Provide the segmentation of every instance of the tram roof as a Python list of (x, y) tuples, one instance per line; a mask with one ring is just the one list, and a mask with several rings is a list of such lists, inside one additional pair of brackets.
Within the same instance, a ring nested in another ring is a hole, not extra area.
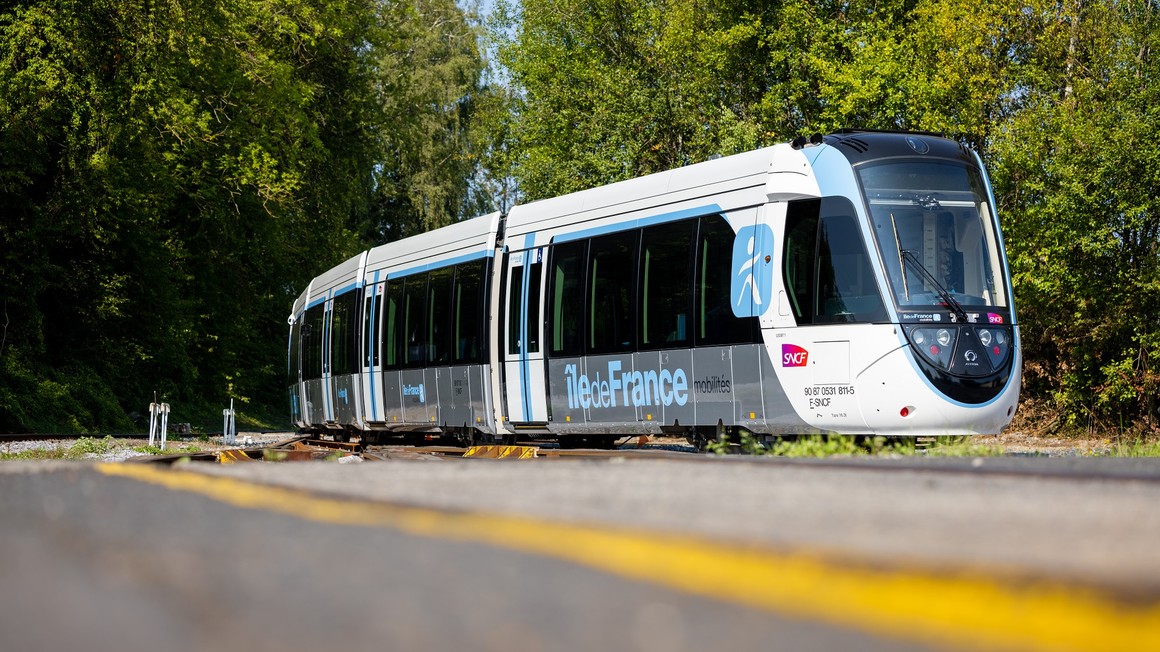
[(509, 236), (532, 232), (548, 226), (562, 226), (572, 222), (578, 223), (618, 213), (629, 213), (744, 189), (764, 186), (777, 149), (784, 146), (774, 146), (704, 162), (513, 207), (508, 215), (505, 230)]

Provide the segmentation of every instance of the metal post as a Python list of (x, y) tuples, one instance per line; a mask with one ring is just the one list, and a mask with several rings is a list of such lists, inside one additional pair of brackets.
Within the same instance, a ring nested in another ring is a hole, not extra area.
[(162, 451), (166, 448), (167, 423), (170, 407), (166, 402), (159, 405), (159, 411), (161, 416), (160, 435), (160, 447)]
[(153, 447), (156, 430), (158, 410), (157, 402), (152, 402), (149, 407), (150, 418), (149, 431), (149, 440), (148, 445)]
[(236, 424), (235, 413), (233, 407), (233, 398), (231, 400), (229, 409), (223, 409), (223, 431), (224, 443), (227, 445), (236, 445)]

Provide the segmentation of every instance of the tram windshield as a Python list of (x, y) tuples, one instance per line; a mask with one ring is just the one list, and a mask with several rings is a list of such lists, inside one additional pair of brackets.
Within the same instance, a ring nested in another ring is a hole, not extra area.
[(1003, 278), (997, 234), (983, 179), (977, 170), (959, 162), (922, 160), (868, 164), (859, 169), (858, 174), (865, 193), (877, 242), (897, 305), (903, 309), (942, 306), (961, 313), (963, 306), (1007, 307), (1006, 286)]

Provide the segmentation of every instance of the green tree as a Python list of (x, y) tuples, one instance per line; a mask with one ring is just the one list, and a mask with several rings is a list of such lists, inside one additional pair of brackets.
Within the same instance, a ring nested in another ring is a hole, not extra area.
[[(290, 298), (316, 270), (357, 247), (346, 227), (367, 204), (374, 153), (371, 77), (360, 53), (378, 24), (369, 1), (130, 2), (51, 0), (19, 3), (0, 13), (0, 198), (6, 213), (0, 232), (6, 325), (0, 355), (0, 429), (124, 427), (124, 409), (143, 409), (156, 389), (171, 401), (192, 404), (254, 398), (271, 405), (277, 399), (285, 312)], [(104, 397), (100, 414), (86, 407), (93, 395)]]
[(923, 2), (912, 0), (844, 2), (707, 2), (699, 0), (523, 2), (519, 8), (501, 4), (491, 33), (514, 88), (513, 119), (506, 136), (514, 154), (513, 172), (529, 199), (559, 194), (792, 139), (798, 135), (847, 127), (935, 130), (961, 135), (983, 150), (991, 131), (1008, 113), (1038, 24), (1025, 3)]
[(751, 112), (759, 98), (764, 68), (751, 66), (752, 58), (741, 53), (766, 51), (760, 38), (763, 28), (761, 3), (705, 2), (552, 1), (530, 0), (517, 7), (501, 3), (491, 34), (498, 40), (498, 60), (511, 75), (514, 118), (506, 127), (513, 172), (524, 196), (533, 200), (700, 161), (714, 154), (728, 154), (752, 148), (763, 141)]
[(480, 86), (482, 67), (478, 30), (453, 0), (414, 0), (400, 3), (384, 3), (381, 7), (384, 29), (370, 56), (382, 111), (381, 148), (374, 169), (375, 193), (371, 212), (363, 230), (364, 237), (374, 243), (403, 238), (484, 212), (486, 205), (470, 192), (470, 183), (480, 163), (473, 153), (470, 125), (484, 92)]
[(768, 3), (719, 3), (703, 0), (610, 0), (547, 2), (528, 0), (517, 6), (501, 4), (491, 34), (511, 82), (511, 116), (499, 131), (503, 165), (528, 199), (552, 196), (789, 139), (796, 135), (848, 127), (940, 131), (969, 142), (982, 154), (995, 182), (1011, 261), (1027, 360), (1025, 398), (1055, 403), (1065, 423), (1115, 424), (1156, 415), (1160, 329), (1153, 318), (1160, 307), (1156, 149), (1148, 144), (1158, 125), (1157, 3), (1104, 0), (967, 2), (923, 0), (783, 1)]
[(1160, 380), (1160, 327), (1155, 318), (1160, 308), (1160, 157), (1152, 143), (1160, 125), (1159, 7), (1154, 3), (1068, 2), (1045, 16), (1053, 23), (1042, 35), (1035, 77), (1023, 89), (1022, 110), (1006, 123), (996, 148), (998, 191), (1009, 217), (1008, 230), (1026, 353), (1028, 388), (1034, 396), (1050, 396), (1061, 409), (1065, 423), (1108, 428), (1142, 416), (1154, 423)]

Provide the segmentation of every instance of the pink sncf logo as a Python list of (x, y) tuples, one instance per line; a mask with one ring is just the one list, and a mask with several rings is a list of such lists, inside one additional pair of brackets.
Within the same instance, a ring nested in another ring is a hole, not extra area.
[(1004, 320), (1002, 316), (998, 314), (992, 313), (988, 313), (987, 316), (989, 324), (1003, 324)]
[(806, 366), (808, 358), (808, 350), (792, 344), (782, 344), (782, 363), (783, 367), (801, 367)]

